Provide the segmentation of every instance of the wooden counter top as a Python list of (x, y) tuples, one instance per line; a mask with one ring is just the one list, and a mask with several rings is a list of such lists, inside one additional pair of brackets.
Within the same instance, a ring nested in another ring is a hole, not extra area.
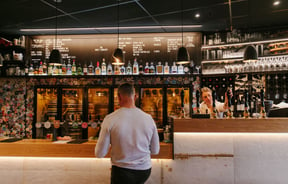
[(237, 118), (233, 119), (174, 119), (174, 132), (228, 132), (249, 133), (247, 132), (254, 133), (288, 133), (288, 118), (278, 118), (256, 119), (250, 119)]
[[(16, 156), (39, 157), (70, 157), (95, 158), (94, 151), (95, 146), (97, 141), (90, 141), (85, 143), (79, 144), (58, 144), (54, 143), (50, 140), (32, 139), (26, 139), (11, 143), (0, 143), (0, 156)], [(152, 158), (163, 159), (172, 159), (172, 144), (164, 143), (160, 143), (160, 153), (157, 155), (152, 155)], [(110, 157), (109, 153), (106, 158)]]

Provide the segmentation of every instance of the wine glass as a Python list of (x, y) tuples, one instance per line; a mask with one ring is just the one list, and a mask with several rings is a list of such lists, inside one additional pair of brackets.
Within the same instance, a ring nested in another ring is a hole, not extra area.
[(201, 66), (200, 65), (196, 65), (195, 68), (197, 72), (197, 74), (199, 74)]

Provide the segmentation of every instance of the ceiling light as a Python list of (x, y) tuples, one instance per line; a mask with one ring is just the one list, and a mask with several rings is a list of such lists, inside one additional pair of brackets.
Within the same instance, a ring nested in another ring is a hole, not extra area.
[(199, 12), (198, 14), (197, 12), (195, 15), (195, 18), (199, 18), (200, 16)]
[(255, 47), (251, 45), (248, 45), (245, 50), (244, 52), (243, 61), (244, 62), (250, 62), (257, 61), (258, 59), (258, 55)]
[(280, 4), (280, 1), (279, 0), (275, 0), (273, 3), (274, 6), (276, 6)]

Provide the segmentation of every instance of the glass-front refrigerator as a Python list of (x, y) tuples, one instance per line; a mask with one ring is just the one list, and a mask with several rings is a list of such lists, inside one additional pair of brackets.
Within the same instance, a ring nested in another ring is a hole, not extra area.
[(37, 93), (36, 99), (37, 103), (36, 105), (37, 107), (36, 120), (35, 129), (36, 127), (36, 132), (35, 137), (39, 139), (47, 138), (51, 138), (49, 137), (52, 136), (52, 121), (53, 123), (56, 118), (57, 120), (57, 98), (58, 90), (55, 88), (38, 88), (36, 89)]
[(161, 88), (141, 88), (140, 91), (140, 108), (147, 113), (151, 115), (155, 122), (158, 128), (163, 126), (163, 89)]
[(73, 139), (82, 139), (82, 129), (81, 125), (83, 121), (83, 88), (63, 88), (62, 91), (62, 109), (61, 107), (62, 113), (61, 113), (63, 124), (63, 133), (65, 136), (69, 136)]
[[(167, 113), (168, 117), (172, 117), (179, 118), (181, 113), (183, 112), (184, 109), (184, 117), (187, 118), (190, 116), (191, 106), (189, 102), (191, 101), (190, 98), (190, 89), (188, 88), (167, 88)], [(181, 99), (181, 92), (183, 96), (183, 99)]]
[(89, 122), (90, 126), (88, 129), (88, 138), (96, 138), (99, 136), (100, 128), (102, 122), (104, 118), (109, 112), (109, 88), (89, 88), (88, 91), (88, 124)]

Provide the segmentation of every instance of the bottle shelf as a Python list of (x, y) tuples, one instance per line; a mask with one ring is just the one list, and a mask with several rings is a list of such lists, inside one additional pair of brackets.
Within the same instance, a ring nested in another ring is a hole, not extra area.
[(226, 44), (212, 45), (204, 45), (200, 48), (203, 49), (209, 49), (218, 48), (227, 47), (238, 46), (242, 46), (256, 44), (262, 44), (274, 42), (279, 42), (288, 41), (288, 38), (283, 38), (279, 39), (272, 39), (268, 40), (256, 41), (246, 42), (230, 43)]

